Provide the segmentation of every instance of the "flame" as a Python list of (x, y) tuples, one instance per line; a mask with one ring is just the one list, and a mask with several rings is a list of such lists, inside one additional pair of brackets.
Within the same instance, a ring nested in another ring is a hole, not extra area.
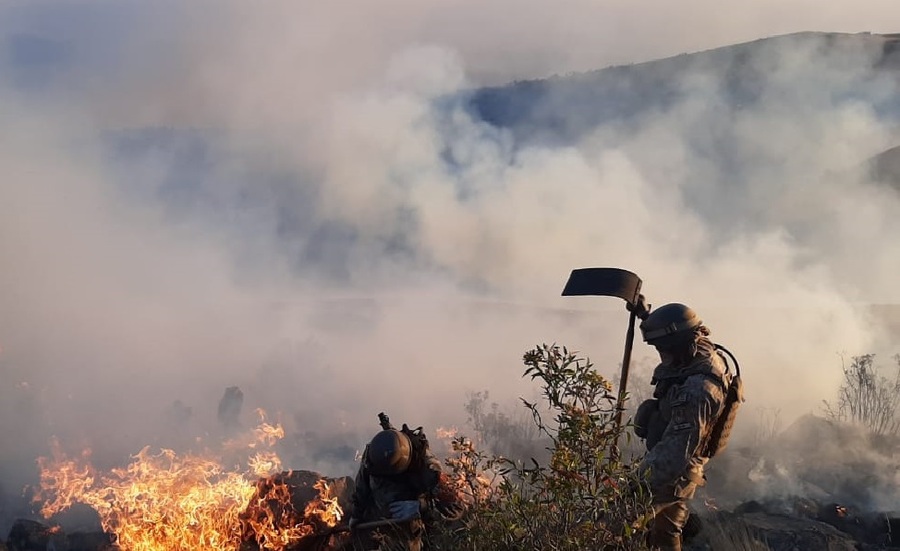
[(227, 440), (223, 444), (223, 449), (227, 452), (250, 449), (265, 448), (269, 448), (275, 445), (279, 440), (283, 439), (285, 435), (283, 427), (278, 423), (274, 424), (268, 423), (265, 411), (257, 408), (256, 412), (259, 418), (257, 426), (251, 431)]
[(343, 516), (343, 511), (325, 480), (320, 479), (313, 486), (319, 494), (307, 503), (302, 515), (295, 509), (292, 502), (289, 485), (270, 477), (259, 481), (252, 501), (241, 518), (245, 531), (244, 540), (253, 539), (260, 548), (268, 550), (282, 550), (302, 539), (314, 534), (320, 533), (336, 526)]
[(719, 511), (719, 507), (716, 502), (715, 498), (704, 498), (704, 504), (709, 512)]
[(267, 451), (263, 451), (255, 454), (248, 460), (248, 465), (251, 473), (258, 477), (263, 477), (273, 472), (280, 471), (282, 464), (280, 458), (275, 452)]
[(258, 425), (254, 430), (255, 442), (251, 443), (250, 447), (255, 447), (259, 444), (263, 444), (271, 447), (280, 440), (284, 438), (285, 434), (283, 429), (280, 424), (272, 425), (266, 422), (266, 413), (261, 409), (257, 409), (256, 412), (260, 417), (260, 421)]
[(314, 486), (319, 492), (319, 499), (311, 501), (305, 509), (304, 516), (307, 518), (316, 518), (328, 526), (333, 528), (342, 519), (343, 515), (342, 509), (339, 504), (337, 497), (332, 495), (330, 488), (325, 480), (319, 480)]
[(451, 439), (456, 438), (459, 434), (459, 429), (456, 427), (438, 427), (436, 430), (436, 435), (438, 439)]
[(460, 431), (457, 427), (444, 427), (442, 426), (435, 429), (436, 440), (433, 444), (432, 449), (438, 454), (444, 456), (452, 455), (453, 450), (453, 442), (457, 437), (458, 439)]
[[(60, 452), (58, 443), (53, 442), (53, 458), (38, 458), (42, 484), (34, 501), (42, 502), (41, 513), (46, 519), (78, 502), (89, 505), (98, 512), (104, 530), (115, 535), (118, 547), (124, 551), (217, 551), (237, 548), (250, 537), (265, 551), (281, 551), (318, 530), (335, 526), (344, 514), (326, 482), (321, 479), (315, 486), (320, 495), (308, 503), (302, 515), (294, 513), (288, 484), (272, 482), (272, 478), (258, 479), (281, 469), (281, 461), (273, 451), (263, 449), (248, 458), (245, 472), (225, 470), (217, 458), (191, 454), (179, 455), (167, 448), (152, 454), (148, 446), (136, 454), (128, 466), (99, 474), (90, 463), (90, 452), (85, 452), (80, 459), (70, 459)], [(255, 438), (247, 447), (269, 446), (285, 435), (280, 425), (269, 425), (263, 421), (254, 432)]]
[(476, 458), (477, 452), (473, 442), (465, 437), (457, 437), (451, 442), (453, 454), (444, 461), (450, 469), (448, 473), (441, 476), (438, 491), (443, 493), (445, 500), (453, 501), (457, 500), (462, 503), (470, 504), (489, 501), (495, 494), (496, 490), (503, 478), (501, 474), (490, 469), (485, 470), (477, 462)]

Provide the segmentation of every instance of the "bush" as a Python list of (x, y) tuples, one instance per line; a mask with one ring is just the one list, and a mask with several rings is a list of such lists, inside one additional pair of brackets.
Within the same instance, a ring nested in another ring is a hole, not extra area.
[(643, 534), (650, 517), (649, 494), (640, 489), (637, 465), (623, 462), (613, 448), (620, 437), (627, 437), (626, 427), (615, 425), (616, 396), (611, 383), (595, 371), (589, 361), (580, 359), (563, 347), (542, 345), (524, 354), (525, 376), (540, 382), (542, 405), (521, 400), (533, 421), (537, 433), (549, 442), (547, 460), (518, 460), (482, 453), (465, 437), (457, 437), (453, 443), (455, 454), (447, 461), (459, 490), (470, 504), (459, 526), (437, 535), (433, 546), (440, 550), (478, 549), (508, 551), (525, 549), (562, 551), (646, 549)]
[(826, 414), (830, 419), (856, 423), (868, 429), (875, 435), (900, 435), (900, 422), (897, 415), (900, 404), (900, 356), (893, 357), (898, 367), (891, 379), (882, 376), (874, 362), (874, 353), (852, 357), (850, 365), (842, 365), (844, 378), (840, 388), (837, 402), (835, 406), (825, 402)]
[(757, 421), (754, 429), (751, 448), (755, 449), (760, 449), (772, 442), (781, 430), (781, 412), (780, 408), (761, 408), (757, 410)]
[(531, 415), (526, 411), (519, 409), (509, 413), (501, 409), (498, 403), (490, 401), (490, 395), (488, 391), (469, 393), (465, 408), (468, 415), (467, 423), (473, 432), (473, 445), (484, 451), (509, 458), (524, 459), (542, 454), (548, 444), (532, 421)]

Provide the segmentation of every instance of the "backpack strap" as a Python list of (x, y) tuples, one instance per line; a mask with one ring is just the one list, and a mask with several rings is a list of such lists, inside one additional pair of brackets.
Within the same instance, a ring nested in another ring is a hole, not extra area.
[[(690, 377), (697, 375), (701, 375), (718, 385), (723, 394), (727, 394), (730, 387), (735, 377), (740, 377), (740, 369), (737, 361), (733, 354), (723, 346), (714, 343), (714, 348), (725, 365), (726, 370), (724, 374), (713, 373), (705, 369), (689, 369), (681, 372), (675, 377), (668, 377), (660, 380), (666, 381), (670, 384), (681, 385)], [(734, 365), (733, 370), (727, 358), (730, 358)]]
[[(726, 348), (718, 343), (714, 343), (714, 347), (716, 351), (724, 352), (727, 356), (733, 362), (735, 371), (734, 375), (740, 378), (740, 369), (739, 364), (735, 356)], [(726, 359), (726, 367), (730, 367)]]
[(736, 358), (732, 353), (721, 345), (715, 344), (715, 349), (723, 358), (726, 353), (734, 365), (734, 371), (731, 375), (730, 383), (725, 393), (725, 400), (723, 407), (710, 432), (703, 446), (703, 454), (710, 459), (726, 448), (730, 437), (737, 413), (741, 405), (745, 401), (740, 373), (740, 368)]

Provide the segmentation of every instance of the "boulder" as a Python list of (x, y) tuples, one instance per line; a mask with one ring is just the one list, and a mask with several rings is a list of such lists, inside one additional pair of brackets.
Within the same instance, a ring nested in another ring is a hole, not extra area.
[(828, 551), (857, 551), (859, 546), (854, 537), (824, 523), (815, 520), (786, 515), (768, 513), (759, 511), (741, 514), (724, 512), (715, 513), (704, 520), (704, 531), (684, 549), (688, 551), (739, 549), (743, 551), (786, 551), (805, 550)]
[[(283, 472), (260, 480), (257, 484), (257, 493), (251, 500), (251, 505), (242, 517), (243, 525), (243, 541), (240, 551), (256, 551), (260, 548), (250, 520), (259, 521), (268, 516), (277, 519), (276, 525), (295, 526), (304, 515), (307, 505), (320, 497), (320, 492), (316, 484), (324, 480), (328, 487), (330, 496), (337, 498), (338, 504), (344, 512), (349, 512), (351, 496), (355, 488), (353, 479), (349, 477), (331, 478), (312, 471), (299, 470)], [(317, 519), (307, 519), (313, 530), (311, 534), (289, 547), (290, 551), (310, 551), (324, 548), (329, 539), (330, 527)], [(253, 506), (257, 503), (265, 503), (264, 510)], [(289, 504), (283, 499), (285, 490), (289, 495)]]
[(6, 545), (10, 551), (69, 551), (65, 535), (58, 527), (52, 527), (37, 521), (26, 519), (17, 519), (12, 526), (8, 535)]
[(92, 532), (76, 532), (68, 534), (66, 538), (68, 551), (115, 551), (119, 549), (114, 543), (115, 538), (110, 534), (100, 531)]

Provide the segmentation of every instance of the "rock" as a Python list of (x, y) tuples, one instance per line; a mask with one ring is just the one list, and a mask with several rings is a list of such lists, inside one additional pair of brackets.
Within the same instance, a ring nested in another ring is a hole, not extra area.
[(316, 472), (304, 470), (294, 470), (280, 473), (264, 480), (276, 483), (283, 483), (290, 487), (293, 505), (299, 510), (303, 510), (308, 503), (319, 496), (319, 491), (314, 487), (317, 482), (324, 479), (331, 490), (331, 494), (338, 498), (339, 505), (346, 511), (350, 509), (350, 500), (355, 487), (353, 479), (349, 477), (334, 478), (326, 477)]
[(739, 515), (762, 512), (767, 511), (764, 505), (758, 501), (754, 500), (751, 500), (740, 505), (734, 509), (734, 513)]
[(67, 536), (68, 551), (114, 551), (118, 549), (114, 542), (114, 537), (107, 533), (101, 531), (99, 532), (80, 532), (72, 533)]
[(871, 526), (849, 508), (837, 503), (830, 503), (820, 507), (816, 519), (852, 536), (859, 541), (873, 543), (882, 539), (877, 532), (885, 533), (886, 526), (878, 530), (873, 531)]
[(762, 538), (750, 533), (748, 527), (740, 522), (740, 516), (727, 513), (715, 513), (703, 519), (704, 529), (697, 537), (685, 540), (683, 547), (684, 551), (723, 551), (727, 550), (754, 551), (771, 551)]
[(55, 514), (46, 521), (51, 525), (58, 526), (65, 532), (69, 534), (76, 533), (99, 532), (103, 532), (100, 516), (95, 509), (88, 505), (81, 503), (73, 503), (70, 507)]
[(847, 529), (838, 524), (834, 524), (837, 528), (857, 536), (858, 541), (868, 545), (877, 546), (881, 549), (900, 548), (900, 520), (891, 514), (877, 513), (855, 514), (851, 513), (845, 520), (851, 528)]
[(10, 530), (7, 540), (8, 551), (69, 551), (64, 533), (56, 527), (51, 527), (36, 521), (25, 519), (17, 519)]
[(815, 520), (799, 518), (786, 515), (775, 515), (762, 512), (754, 512), (741, 515), (733, 513), (719, 512), (706, 519), (704, 530), (700, 537), (687, 548), (693, 550), (709, 549), (713, 550), (738, 549), (745, 551), (786, 551), (805, 550), (828, 551), (857, 551), (858, 543), (851, 535), (844, 533), (829, 525)]
[[(349, 477), (329, 478), (312, 471), (299, 470), (280, 473), (260, 480), (257, 485), (257, 496), (251, 499), (251, 504), (264, 501), (267, 514), (292, 526), (297, 524), (297, 519), (302, 517), (308, 504), (320, 497), (320, 492), (315, 486), (320, 480), (324, 480), (328, 486), (330, 495), (338, 499), (338, 504), (344, 512), (349, 512), (351, 496), (355, 488), (353, 479)], [(311, 535), (291, 545), (290, 551), (310, 551), (320, 549), (328, 539), (329, 527), (315, 519), (312, 523), (314, 530)], [(243, 516), (244, 527), (242, 551), (255, 551), (259, 549), (254, 531), (250, 524), (249, 519), (259, 520), (265, 518), (258, 509), (248, 509)], [(264, 497), (280, 494), (277, 488), (286, 488), (290, 497), (290, 505), (286, 506), (279, 500)]]

